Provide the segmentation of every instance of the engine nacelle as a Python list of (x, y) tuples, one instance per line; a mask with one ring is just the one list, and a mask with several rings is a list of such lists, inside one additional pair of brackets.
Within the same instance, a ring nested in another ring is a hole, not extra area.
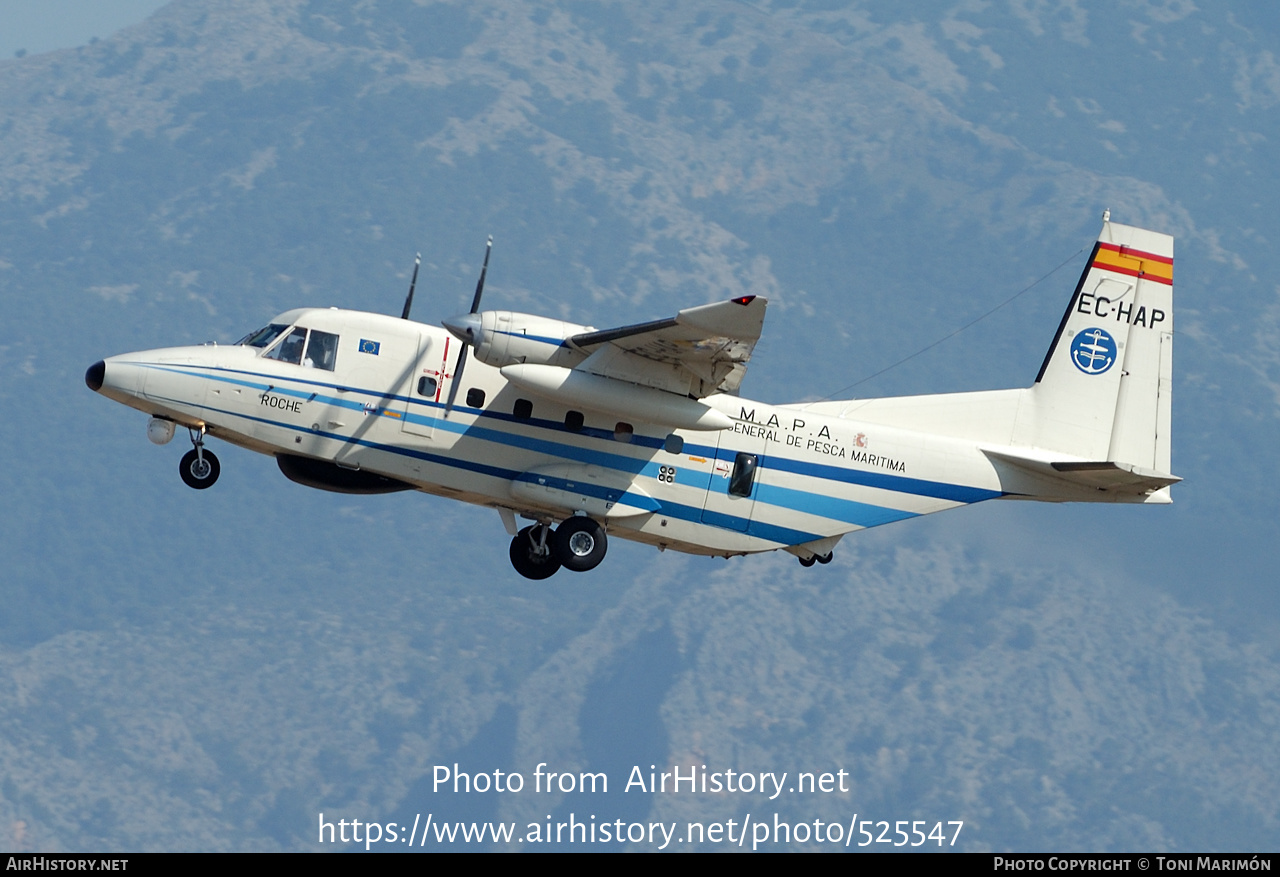
[(456, 336), (472, 345), (474, 358), (496, 368), (521, 363), (553, 365), (572, 368), (584, 360), (586, 355), (563, 343), (570, 337), (595, 330), (591, 327), (540, 316), (506, 311), (485, 311), (478, 313), (459, 316), (445, 321), (444, 325)]

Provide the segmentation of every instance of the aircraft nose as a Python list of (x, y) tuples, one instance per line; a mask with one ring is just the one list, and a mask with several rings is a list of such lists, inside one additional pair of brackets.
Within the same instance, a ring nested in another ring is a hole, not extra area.
[(85, 374), (85, 381), (87, 386), (92, 390), (96, 392), (100, 390), (104, 382), (106, 365), (105, 367), (105, 361), (100, 360), (89, 367)]

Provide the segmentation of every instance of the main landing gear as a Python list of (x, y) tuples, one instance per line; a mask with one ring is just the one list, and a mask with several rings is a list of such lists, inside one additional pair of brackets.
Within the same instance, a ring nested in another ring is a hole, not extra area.
[(800, 556), (799, 561), (802, 566), (811, 567), (816, 563), (827, 564), (831, 562), (833, 558), (833, 552), (828, 552), (823, 555), (812, 555), (807, 558)]
[(546, 579), (559, 570), (561, 564), (554, 551), (554, 542), (549, 525), (539, 524), (522, 528), (512, 540), (509, 553), (511, 562), (516, 571), (526, 578), (534, 580)]
[(216, 482), (220, 474), (220, 465), (216, 455), (204, 448), (204, 427), (198, 429), (188, 428), (194, 448), (182, 457), (179, 467), (180, 475), (185, 484), (194, 489), (206, 489)]
[(548, 578), (562, 567), (577, 572), (592, 570), (602, 561), (607, 551), (607, 539), (603, 527), (591, 518), (583, 516), (575, 516), (565, 520), (553, 532), (549, 524), (541, 523), (522, 528), (512, 540), (510, 548), (510, 560), (517, 572), (528, 579), (539, 580)]

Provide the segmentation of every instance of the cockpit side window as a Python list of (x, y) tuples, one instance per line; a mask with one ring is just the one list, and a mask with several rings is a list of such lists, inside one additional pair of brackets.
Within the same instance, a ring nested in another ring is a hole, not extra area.
[(305, 365), (334, 372), (339, 335), (312, 329), (306, 351)]
[(266, 353), (265, 357), (279, 361), (297, 364), (301, 363), (307, 332), (306, 328), (296, 327), (285, 339), (274, 348)]
[(286, 324), (272, 324), (268, 326), (250, 333), (240, 340), (237, 344), (261, 349), (266, 347), (284, 331), (288, 328)]

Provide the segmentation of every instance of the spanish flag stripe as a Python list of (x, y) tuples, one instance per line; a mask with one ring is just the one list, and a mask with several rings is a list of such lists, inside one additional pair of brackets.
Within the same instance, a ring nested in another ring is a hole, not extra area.
[(1141, 263), (1126, 265), (1113, 265), (1107, 264), (1101, 259), (1096, 259), (1092, 267), (1128, 276), (1139, 277), (1143, 279), (1167, 285), (1172, 285), (1171, 269), (1165, 268), (1169, 276), (1164, 276), (1160, 273), (1156, 273), (1162, 266), (1147, 265), (1150, 270), (1143, 271), (1138, 267)]
[(1100, 246), (1093, 263), (1094, 267), (1130, 276), (1140, 277), (1162, 283), (1172, 285), (1173, 260), (1153, 258), (1149, 259), (1138, 256), (1135, 251), (1121, 251), (1113, 246), (1104, 249)]
[(1112, 253), (1099, 252), (1094, 261), (1101, 265), (1131, 268), (1166, 277), (1171, 277), (1173, 267), (1171, 263), (1155, 262)]
[(1103, 242), (1099, 242), (1098, 246), (1100, 251), (1104, 250), (1121, 254), (1146, 261), (1156, 261), (1172, 265), (1173, 261), (1172, 257), (1163, 256), (1113, 244)]

